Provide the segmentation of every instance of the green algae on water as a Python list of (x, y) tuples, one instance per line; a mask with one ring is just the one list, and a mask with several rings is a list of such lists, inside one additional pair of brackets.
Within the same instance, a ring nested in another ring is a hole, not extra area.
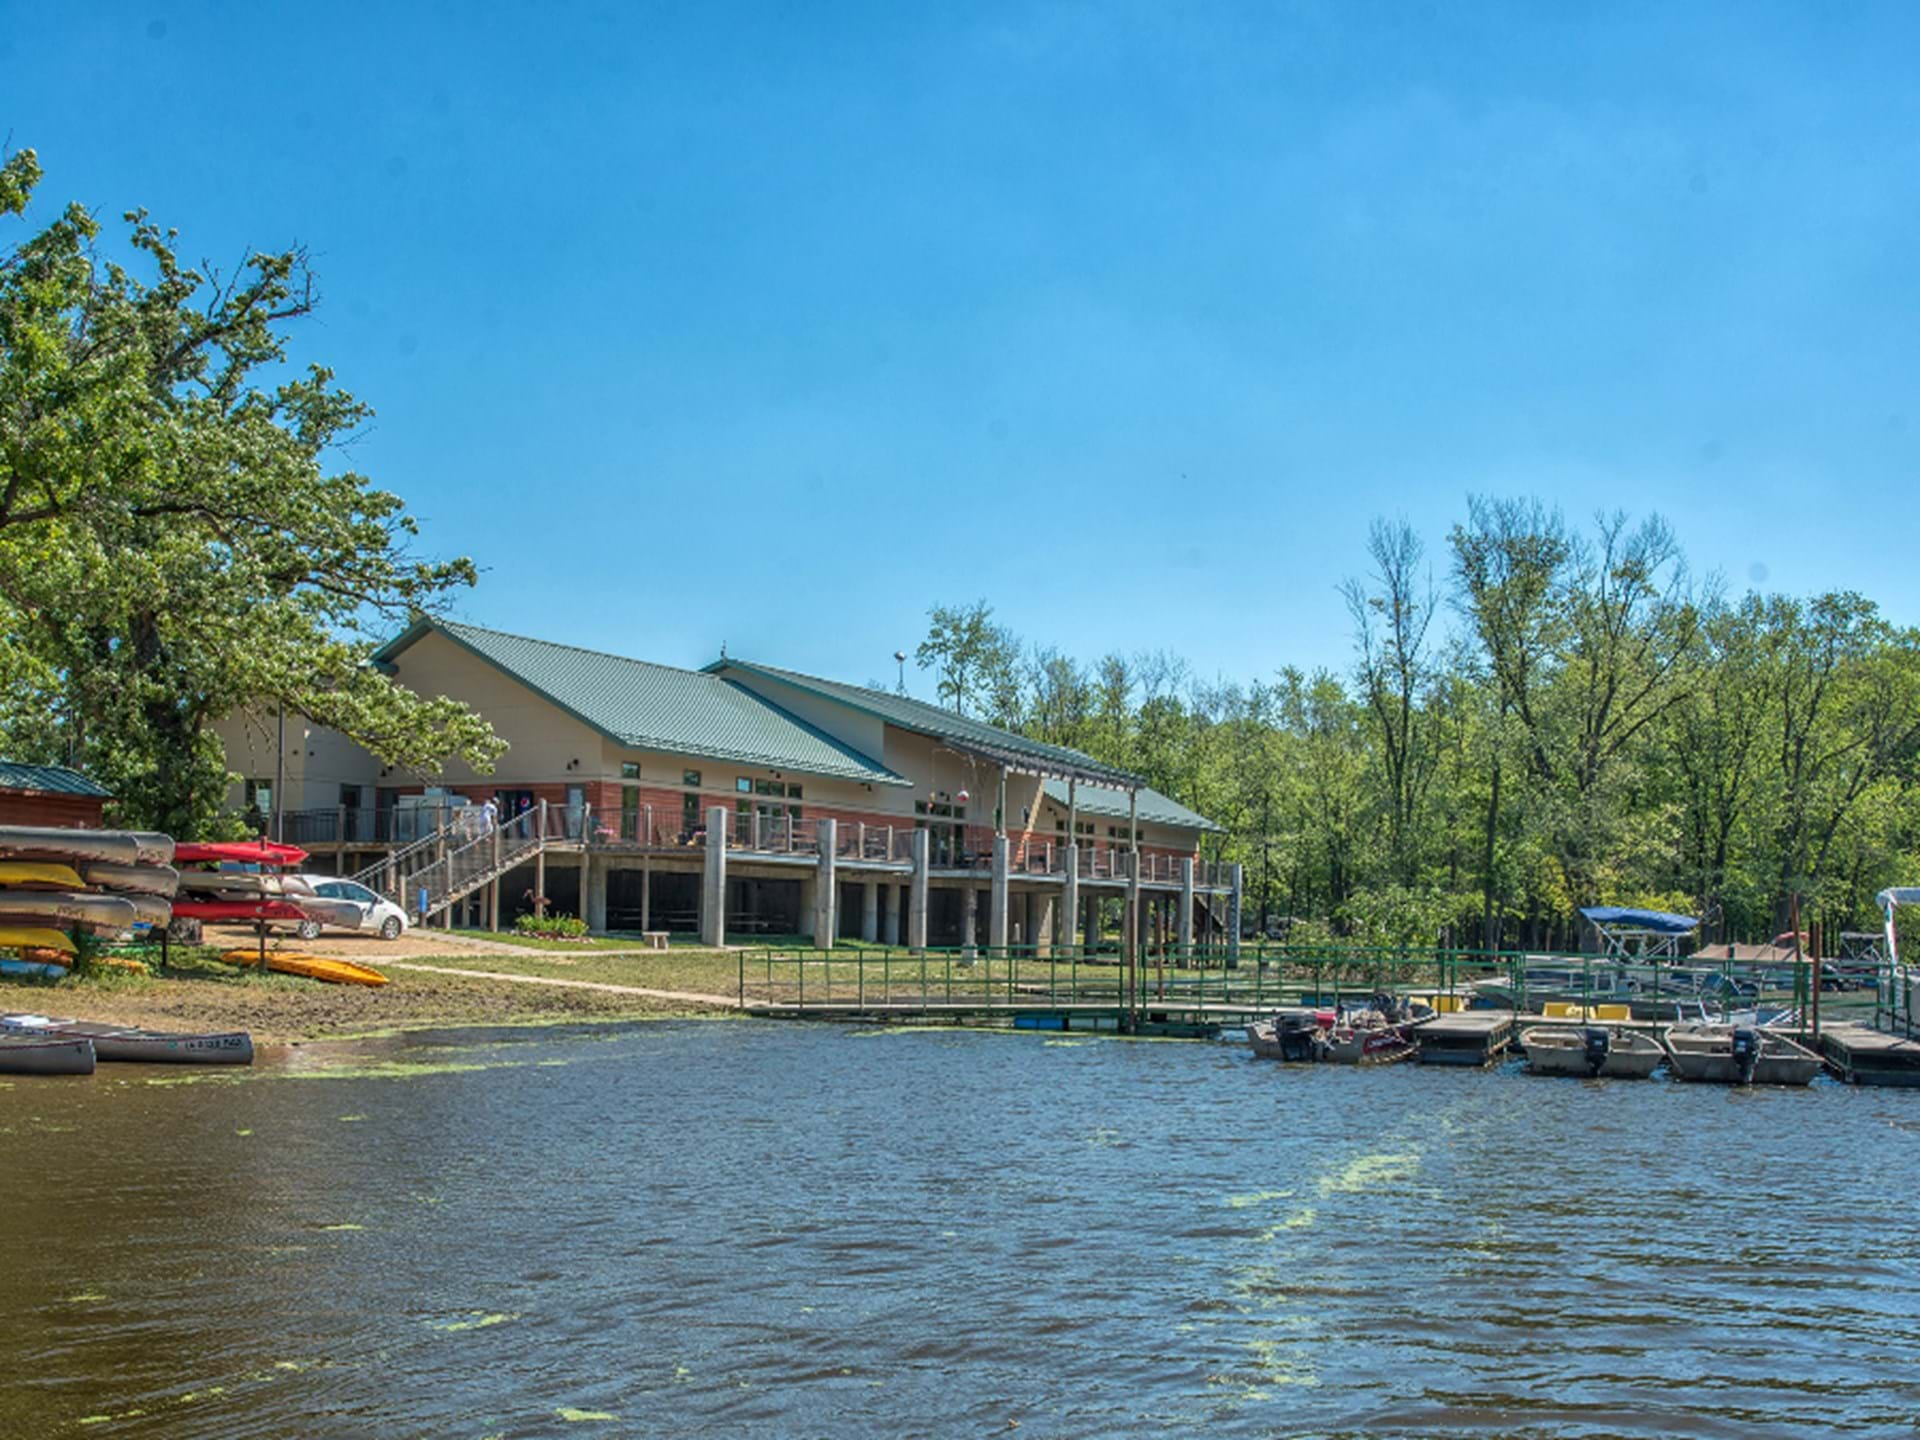
[(613, 1412), (583, 1410), (571, 1407), (559, 1407), (555, 1413), (560, 1419), (572, 1423), (595, 1422), (609, 1422), (619, 1420), (619, 1416)]

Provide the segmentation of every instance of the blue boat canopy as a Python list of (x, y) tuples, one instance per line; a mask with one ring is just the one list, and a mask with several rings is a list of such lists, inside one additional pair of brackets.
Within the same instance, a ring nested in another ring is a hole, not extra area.
[(1580, 913), (1597, 926), (1631, 928), (1672, 936), (1679, 936), (1691, 933), (1699, 927), (1699, 918), (1670, 913), (1622, 907), (1595, 906), (1581, 908)]

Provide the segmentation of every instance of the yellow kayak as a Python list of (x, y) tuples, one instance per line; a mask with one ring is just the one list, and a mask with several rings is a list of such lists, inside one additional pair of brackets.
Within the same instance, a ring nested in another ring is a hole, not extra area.
[(75, 868), (64, 863), (8, 860), (0, 860), (0, 886), (39, 886), (68, 891), (78, 891), (85, 889), (85, 883)]
[(47, 928), (0, 924), (0, 948), (19, 950), (39, 950), (56, 951), (69, 956), (76, 954), (76, 948), (71, 938), (61, 931)]
[[(389, 983), (388, 977), (376, 970), (350, 961), (290, 952), (268, 951), (265, 964), (269, 970), (335, 983), (381, 986)], [(252, 949), (235, 949), (223, 953), (222, 959), (235, 965), (257, 966), (260, 960), (259, 951)]]

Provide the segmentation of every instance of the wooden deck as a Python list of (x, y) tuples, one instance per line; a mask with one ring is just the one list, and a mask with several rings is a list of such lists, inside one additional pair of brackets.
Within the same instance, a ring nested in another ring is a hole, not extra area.
[(1879, 1086), (1920, 1087), (1920, 1042), (1852, 1023), (1823, 1025), (1820, 1035), (1820, 1049), (1831, 1070), (1848, 1083)]

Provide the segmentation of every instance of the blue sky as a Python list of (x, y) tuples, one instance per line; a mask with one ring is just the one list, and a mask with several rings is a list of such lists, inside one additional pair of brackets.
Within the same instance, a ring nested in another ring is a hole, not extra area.
[(137, 203), (182, 231), (186, 252), (221, 259), (298, 240), (313, 248), (327, 303), (298, 341), (380, 412), (352, 462), (410, 500), (435, 551), (471, 554), (485, 569), (460, 618), (672, 663), (703, 664), (719, 649), (857, 681), (888, 676), (934, 602), (987, 597), (1017, 632), (1079, 654), (1172, 648), (1207, 676), (1346, 662), (1349, 629), (1336, 586), (1359, 568), (1373, 516), (1406, 516), (1439, 552), (1469, 493), (1538, 493), (1582, 517), (1602, 507), (1665, 513), (1700, 570), (1792, 591), (1860, 587), (1902, 623), (1920, 622), (1920, 574), (1902, 562), (1920, 438), (1913, 388), (1919, 315), (1920, 9), (1899, 6), (829, 5), (216, 7), (0, 4), (0, 132), (46, 165), (37, 218), (76, 198), (111, 214)]

